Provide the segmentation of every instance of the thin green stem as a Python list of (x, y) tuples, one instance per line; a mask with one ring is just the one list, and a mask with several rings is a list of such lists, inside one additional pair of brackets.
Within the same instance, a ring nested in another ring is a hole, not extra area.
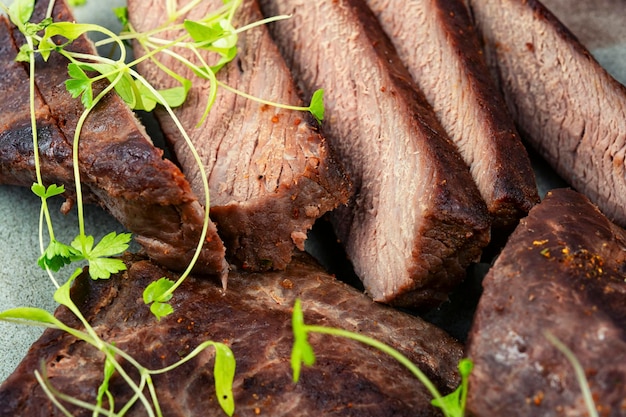
[(442, 400), (442, 396), (434, 385), (424, 373), (404, 355), (395, 349), (373, 338), (360, 334), (337, 328), (305, 324), (304, 326), (306, 333), (316, 333), (342, 337), (354, 340), (365, 344), (375, 348), (392, 357), (404, 366), (426, 387), (433, 397), (439, 401), (442, 406), (443, 411), (445, 415), (451, 415), (445, 404)]
[(210, 222), (209, 216), (210, 200), (210, 195), (208, 181), (208, 177), (203, 163), (194, 145), (180, 121), (171, 108), (165, 101), (159, 92), (142, 77), (132, 69), (129, 69), (132, 75), (146, 87), (159, 101), (163, 103), (164, 107), (184, 139), (195, 161), (199, 171), (199, 175), (202, 180), (203, 188), (205, 195), (205, 210), (203, 221), (203, 226), (201, 232), (199, 241), (193, 256), (187, 268), (173, 286), (168, 289), (163, 295), (165, 297), (171, 295), (182, 283), (191, 272), (201, 253), (207, 235)]
[(543, 333), (547, 340), (552, 344), (566, 357), (574, 369), (577, 380), (579, 383), (585, 404), (590, 417), (598, 417), (598, 414), (588, 382), (583, 368), (573, 352), (555, 336), (551, 332), (547, 331)]
[[(36, 180), (37, 184), (44, 186), (41, 170), (41, 164), (39, 152), (38, 137), (38, 132), (36, 116), (36, 106), (35, 93), (36, 89), (35, 80), (35, 54), (31, 52), (29, 55), (29, 97), (30, 119), (33, 142), (33, 152)], [(54, 240), (55, 238), (54, 231), (50, 214), (47, 203), (47, 199), (42, 197), (41, 200), (42, 211), (45, 218), (50, 240)], [(25, 37), (30, 50), (33, 50), (34, 46), (31, 37)]]
[(278, 108), (282, 108), (287, 110), (302, 111), (309, 111), (309, 107), (288, 105), (274, 102), (257, 97), (251, 95), (240, 90), (234, 88), (218, 80), (218, 85), (226, 90), (250, 100), (263, 104), (266, 104)]

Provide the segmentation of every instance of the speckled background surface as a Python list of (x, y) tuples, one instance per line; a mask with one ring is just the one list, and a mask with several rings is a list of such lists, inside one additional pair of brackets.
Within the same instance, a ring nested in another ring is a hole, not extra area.
[[(54, 289), (47, 276), (35, 263), (39, 253), (38, 233), (39, 201), (29, 190), (10, 186), (0, 186), (0, 310), (21, 306), (34, 306), (53, 311), (55, 306), (52, 296)], [(617, 79), (626, 85), (626, 3), (622, 0), (601, 0), (601, 3), (616, 4), (616, 13), (591, 13), (583, 7), (573, 9), (567, 6), (579, 0), (547, 0), (544, 2), (556, 12), (583, 41), (587, 43), (600, 61)], [(4, 380), (21, 359), (31, 344), (42, 333), (40, 328), (0, 323), (0, 381)], [(110, 9), (124, 4), (124, 0), (109, 0), (105, 2), (89, 0), (87, 5), (75, 9), (77, 21), (100, 23), (116, 30), (117, 24)], [(93, 234), (98, 238), (113, 230), (120, 231), (124, 230), (115, 219), (96, 207), (87, 207), (86, 214), (87, 233)], [(62, 199), (55, 199), (51, 207), (57, 237), (63, 241), (69, 241), (78, 232), (75, 211), (65, 217), (58, 212)], [(544, 170), (538, 170), (539, 187), (542, 195), (549, 189), (558, 184)]]

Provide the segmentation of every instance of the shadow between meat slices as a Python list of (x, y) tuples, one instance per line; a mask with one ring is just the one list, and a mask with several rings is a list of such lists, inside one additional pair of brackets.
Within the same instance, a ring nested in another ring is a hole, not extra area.
[[(256, 102), (219, 87), (216, 100), (206, 119), (199, 125), (207, 103), (211, 80), (198, 77), (191, 69), (166, 53), (155, 56), (163, 65), (193, 82), (186, 102), (174, 111), (199, 152), (207, 173), (211, 198), (211, 215), (225, 244), (228, 259), (246, 270), (285, 269), (295, 249), (303, 250), (308, 231), (318, 217), (347, 201), (350, 186), (342, 170), (332, 156), (328, 145), (311, 122), (312, 117), (300, 111), (287, 110)], [(285, 105), (302, 105), (289, 70), (264, 25), (238, 33), (237, 57), (216, 73), (218, 81), (254, 97)], [(204, 195), (200, 172), (192, 155), (176, 127), (165, 113), (157, 110), (161, 127), (194, 191), (200, 196)], [(128, 2), (129, 19), (136, 31), (144, 32), (161, 26), (168, 18), (165, 0), (142, 1), (132, 0)], [(179, 82), (147, 60), (138, 69), (146, 79), (159, 88), (175, 87)], [(234, 26), (241, 27), (263, 19), (256, 1), (245, 0), (235, 13)], [(202, 1), (185, 15), (185, 19), (196, 21), (223, 6), (222, 0)], [(192, 50), (174, 46), (172, 50), (200, 66), (199, 61)], [(159, 37), (172, 40), (184, 35), (184, 31), (158, 32)], [(204, 61), (211, 64), (215, 58), (210, 51), (197, 49)], [(147, 50), (135, 42), (135, 55), (144, 55)]]
[(426, 309), (446, 299), (449, 291), (464, 278), (467, 266), (479, 258), (490, 237), (490, 216), (466, 165), (436, 118), (432, 109), (414, 83), (373, 14), (362, 1), (346, 0), (321, 2), (298, 0), (262, 0), (261, 5), (266, 16), (285, 14), (293, 17), (271, 24), (273, 35), (305, 94), (320, 88), (325, 88), (326, 115), (323, 130), (354, 184), (355, 195), (347, 207), (340, 207), (331, 213), (336, 231), (367, 292), (377, 301)]
[[(268, 415), (273, 417), (324, 416), (439, 416), (441, 412), (430, 405), (431, 394), (410, 372), (392, 358), (361, 343), (337, 337), (312, 335), (310, 339), (317, 358), (314, 366), (304, 368), (297, 384), (293, 383), (289, 357), (293, 343), (291, 316), (296, 297), (301, 300), (307, 323), (342, 328), (371, 336), (399, 350), (424, 371), (441, 392), (450, 392), (459, 382), (456, 366), (462, 355), (462, 346), (441, 330), (420, 319), (372, 302), (370, 298), (330, 276), (306, 254), (297, 254), (285, 270), (260, 273), (230, 272), (228, 291), (224, 292), (216, 283), (191, 276), (178, 288), (171, 301), (175, 309), (174, 313), (157, 321), (141, 301), (143, 288), (152, 281), (172, 274), (150, 262), (136, 258), (127, 260), (128, 270), (105, 281), (92, 281), (86, 273), (79, 277), (72, 288), (71, 297), (97, 332), (149, 368), (155, 369), (172, 364), (206, 340), (225, 342), (231, 348), (237, 363), (233, 388), (236, 416)], [(32, 374), (44, 365), (51, 384), (58, 390), (93, 403), (102, 378), (103, 357), (94, 348), (61, 331), (46, 330), (13, 374), (0, 387), (0, 416), (63, 416), (50, 402)], [(213, 351), (209, 349), (175, 370), (152, 377), (163, 415), (168, 417), (223, 416), (214, 394)], [(111, 378), (109, 385), (118, 409), (134, 394), (117, 374)], [(59, 308), (55, 314), (61, 320), (75, 327), (80, 325), (67, 309)], [(138, 404), (125, 415), (130, 417), (147, 415)], [(76, 417), (91, 416), (91, 412), (68, 406)]]
[[(204, 220), (204, 211), (182, 173), (175, 165), (162, 157), (163, 152), (155, 147), (135, 115), (116, 94), (110, 93), (91, 111), (82, 128), (79, 149), (79, 167), (87, 201), (101, 204), (127, 228), (131, 231), (152, 259), (175, 270), (182, 270), (187, 267), (193, 256), (200, 239)], [(45, 182), (66, 185), (68, 203), (74, 200), (74, 179), (72, 165), (72, 143), (78, 120), (84, 109), (80, 100), (73, 99), (65, 87), (68, 61), (59, 54), (53, 53), (46, 62), (37, 56), (35, 78), (35, 99), (42, 170)], [(19, 47), (24, 41), (17, 28), (7, 26), (4, 20), (2, 27), (2, 42), (3, 87), (10, 90), (16, 101), (2, 101), (2, 115), (6, 127), (0, 136), (3, 143), (1, 157), (0, 182), (30, 187), (35, 179), (28, 101), (28, 73), (22, 65), (13, 62)], [(211, 222), (203, 249), (194, 269), (198, 272), (220, 276), (224, 281), (228, 266), (224, 258), (225, 251), (221, 240), (217, 235), (215, 225)], [(53, 13), (54, 21), (74, 21), (65, 1), (56, 1)], [(82, 35), (67, 48), (73, 51), (91, 54), (96, 53), (92, 43)], [(37, 22), (43, 18), (48, 2), (38, 0), (32, 20)], [(99, 83), (94, 87), (96, 93), (104, 88), (105, 84)]]

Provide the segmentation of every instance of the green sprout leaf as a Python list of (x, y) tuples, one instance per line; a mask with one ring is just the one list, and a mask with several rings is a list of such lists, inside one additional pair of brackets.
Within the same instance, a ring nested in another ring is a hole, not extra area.
[(126, 266), (123, 261), (119, 259), (103, 258), (97, 258), (89, 261), (89, 273), (91, 278), (95, 280), (98, 279), (109, 279), (111, 275), (117, 273), (126, 269)]
[(49, 312), (40, 308), (28, 307), (19, 307), (3, 311), (0, 314), (0, 320), (12, 322), (31, 322), (48, 326), (57, 326), (60, 322)]
[(64, 186), (62, 185), (51, 184), (46, 188), (43, 184), (34, 183), (31, 187), (32, 192), (36, 195), (43, 199), (45, 199), (59, 195), (65, 192)]
[[(135, 86), (134, 85), (135, 82), (128, 72), (128, 68), (123, 65), (116, 65), (108, 63), (81, 63), (80, 66), (83, 71), (94, 71), (106, 77), (111, 83), (115, 82), (114, 88), (120, 97), (132, 108), (135, 106), (136, 100)], [(119, 72), (123, 73), (122, 77), (118, 78)]]
[(152, 111), (156, 106), (156, 104), (166, 104), (170, 107), (174, 108), (183, 104), (191, 87), (191, 81), (182, 78), (182, 85), (178, 87), (174, 87), (157, 91), (165, 101), (163, 102), (156, 96), (141, 82), (135, 82), (135, 84), (139, 94), (139, 98), (133, 110), (139, 110)]
[(127, 7), (123, 6), (125, 7), (117, 7), (113, 8), (113, 10), (114, 14), (122, 26), (122, 31), (127, 31), (129, 27), (128, 11)]
[(72, 241), (71, 246), (79, 252), (81, 257), (89, 262), (89, 274), (92, 279), (109, 279), (111, 274), (117, 273), (126, 269), (124, 262), (119, 259), (114, 259), (110, 257), (119, 255), (127, 249), (131, 238), (131, 234), (111, 232), (102, 238), (100, 242), (94, 247), (94, 240), (93, 236), (79, 235)]
[(68, 4), (71, 6), (81, 6), (86, 4), (86, 0), (68, 0)]
[(235, 29), (229, 21), (225, 19), (210, 23), (188, 20), (184, 20), (184, 27), (192, 38), (197, 44), (197, 46), (207, 50), (229, 49), (237, 45), (237, 35)]
[(309, 111), (315, 118), (320, 124), (324, 119), (325, 108), (324, 105), (324, 89), (318, 89), (313, 93), (309, 107)]
[(307, 328), (304, 322), (300, 299), (296, 299), (294, 306), (292, 317), (292, 329), (294, 336), (294, 343), (291, 355), (291, 365), (293, 373), (293, 381), (298, 382), (300, 375), (302, 362), (309, 367), (315, 364), (315, 355), (312, 347), (308, 341), (308, 333)]
[(24, 24), (23, 33), (27, 36), (31, 37), (35, 35), (39, 32), (46, 29), (49, 25), (53, 23), (52, 18), (48, 17), (50, 18), (46, 18), (39, 23), (33, 23), (27, 22)]
[(57, 21), (47, 26), (40, 43), (47, 43), (52, 45), (56, 44), (50, 40), (55, 36), (61, 36), (67, 39), (68, 42), (74, 41), (79, 37), (89, 31), (100, 31), (100, 26), (93, 24), (82, 24), (65, 21)]
[(66, 88), (73, 98), (81, 97), (81, 101), (86, 109), (92, 107), (93, 101), (92, 81), (87, 75), (80, 66), (74, 63), (70, 63), (68, 66), (69, 79), (65, 81)]
[(234, 397), (232, 387), (235, 374), (236, 362), (232, 350), (227, 346), (221, 343), (215, 343), (214, 346), (216, 350), (214, 373), (216, 393), (217, 399), (225, 413), (229, 416), (233, 416), (235, 408)]
[(153, 302), (158, 301), (162, 302), (169, 301), (173, 296), (170, 294), (165, 295), (174, 284), (172, 280), (163, 277), (158, 280), (153, 282), (147, 286), (143, 293), (143, 297), (144, 303), (149, 304)]
[[(72, 42), (83, 34), (89, 31), (97, 31), (102, 27), (92, 24), (80, 24), (72, 22), (63, 21), (59, 21), (50, 24), (45, 27), (44, 33), (40, 41), (40, 45), (39, 49), (44, 60), (47, 60), (51, 52), (51, 51), (60, 50), (66, 45)], [(66, 39), (66, 44), (58, 45), (51, 39), (56, 36), (60, 36)]]
[(225, 19), (208, 23), (189, 20), (185, 20), (184, 27), (195, 42), (197, 47), (218, 53), (220, 57), (219, 61), (209, 68), (215, 73), (225, 65), (234, 59), (237, 53), (237, 45), (238, 37), (235, 29), (229, 20)]
[(82, 268), (77, 268), (68, 280), (56, 290), (53, 296), (54, 300), (58, 303), (67, 307), (74, 311), (75, 309), (75, 305), (70, 296), (70, 292), (71, 286), (73, 282), (82, 272)]
[(80, 258), (80, 252), (75, 249), (75, 248), (52, 239), (44, 252), (37, 261), (38, 265), (43, 269), (47, 268), (57, 273), (63, 266), (67, 265)]
[(158, 280), (153, 282), (147, 286), (143, 293), (143, 299), (145, 304), (151, 304), (150, 309), (157, 319), (158, 320), (170, 314), (174, 311), (172, 306), (167, 303), (172, 297), (172, 293), (167, 292), (172, 288), (175, 283), (171, 280), (163, 277)]
[(28, 22), (31, 17), (34, 10), (35, 0), (14, 0), (9, 7), (9, 13), (11, 21), (18, 27), (23, 27), (24, 24)]
[[(97, 258), (115, 256), (120, 254), (126, 250), (131, 239), (131, 233), (122, 233), (118, 234), (115, 232), (111, 232), (102, 238), (100, 242), (91, 250), (87, 259), (89, 260), (93, 257)], [(93, 242), (93, 237), (91, 239)]]
[(20, 47), (20, 48), (17, 55), (16, 54), (15, 61), (18, 62), (27, 62), (30, 60), (30, 56), (33, 52), (33, 50), (30, 45), (26, 44), (25, 44)]
[(150, 306), (150, 310), (153, 315), (159, 320), (164, 317), (165, 317), (174, 312), (173, 308), (170, 304), (161, 302), (153, 302)]
[(465, 413), (465, 408), (468, 389), (468, 382), (469, 376), (473, 368), (473, 363), (470, 359), (464, 358), (459, 362), (458, 367), (461, 378), (461, 383), (456, 390), (440, 399), (433, 399), (431, 402), (432, 405), (441, 409), (445, 412), (446, 417), (463, 417)]

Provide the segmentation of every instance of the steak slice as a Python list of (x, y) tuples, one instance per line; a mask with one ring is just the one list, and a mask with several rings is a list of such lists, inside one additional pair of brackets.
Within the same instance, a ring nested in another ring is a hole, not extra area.
[[(10, 32), (10, 24), (6, 16), (0, 15), (0, 84), (6, 97), (11, 99), (0, 101), (0, 179), (0, 183), (21, 185), (30, 187), (36, 180), (34, 165), (32, 131), (30, 115), (29, 78), (22, 65), (14, 60), (17, 54), (17, 49)], [(41, 163), (44, 167), (42, 174), (46, 183), (65, 184), (66, 194), (74, 194), (74, 182), (70, 181), (72, 169), (72, 149), (59, 129), (43, 99), (36, 89), (33, 95)], [(86, 190), (85, 199), (90, 200), (96, 198)]]
[[(291, 314), (296, 297), (301, 298), (306, 323), (340, 327), (372, 336), (400, 350), (420, 367), (442, 391), (449, 392), (458, 382), (455, 365), (461, 357), (462, 347), (441, 330), (419, 319), (372, 302), (368, 297), (328, 275), (307, 254), (298, 254), (285, 270), (261, 273), (231, 271), (227, 293), (211, 281), (188, 278), (173, 295), (174, 313), (157, 322), (142, 301), (142, 290), (152, 281), (172, 274), (149, 262), (138, 260), (128, 263), (128, 271), (107, 281), (92, 281), (86, 273), (79, 277), (72, 290), (72, 297), (95, 330), (146, 366), (156, 369), (175, 362), (206, 340), (225, 342), (232, 348), (237, 364), (233, 390), (237, 416), (269, 415), (274, 416), (440, 416), (430, 404), (430, 394), (411, 374), (392, 358), (357, 342), (329, 336), (311, 335), (310, 340), (317, 357), (315, 365), (303, 368), (298, 385), (292, 382), (289, 357), (292, 345)], [(93, 402), (102, 377), (103, 358), (95, 349), (60, 331), (48, 330), (32, 347), (24, 360), (0, 388), (0, 416), (29, 415), (61, 416), (38, 385), (33, 374), (44, 363), (51, 384), (62, 392)], [(153, 376), (164, 416), (224, 416), (216, 401), (213, 384), (213, 350), (209, 350), (182, 366), (165, 374)], [(115, 375), (109, 383), (119, 409), (132, 394), (119, 376)], [(79, 324), (64, 307), (54, 313), (61, 320), (74, 326)], [(136, 405), (126, 416), (145, 416), (145, 409)], [(90, 416), (91, 412), (69, 408), (77, 416)]]
[(587, 415), (580, 388), (572, 366), (563, 354), (546, 339), (543, 332), (550, 332), (572, 351), (584, 369), (599, 415), (606, 416), (626, 416), (626, 283), (624, 279), (626, 268), (626, 231), (613, 224), (582, 194), (568, 189), (558, 189), (549, 192), (543, 202), (532, 209), (528, 217), (522, 220), (483, 282), (484, 292), (480, 300), (468, 342), (468, 354), (475, 364), (470, 380), (469, 410), (476, 416), (530, 416), (549, 415), (578, 416)]
[[(185, 269), (193, 256), (201, 235), (204, 217), (204, 211), (182, 173), (175, 165), (161, 156), (163, 152), (155, 147), (134, 114), (116, 94), (107, 94), (86, 119), (82, 129), (79, 156), (81, 179), (88, 195), (92, 196), (135, 235), (135, 239), (143, 246), (152, 259), (172, 269), (180, 270)], [(53, 53), (47, 61), (37, 58), (35, 74), (37, 117), (43, 135), (39, 142), (45, 181), (65, 184), (70, 192), (68, 199), (73, 200), (72, 142), (79, 118), (84, 109), (80, 100), (73, 99), (65, 87), (68, 61), (59, 54)], [(17, 28), (12, 28), (14, 42), (9, 40), (9, 33), (4, 33), (2, 64), (11, 75), (5, 75), (9, 88), (16, 101), (2, 101), (3, 134), (1, 182), (31, 187), (34, 179), (32, 136), (29, 121), (28, 96), (28, 72), (21, 68), (21, 72), (12, 61), (24, 40)], [(225, 280), (228, 266), (224, 258), (225, 251), (214, 224), (210, 223), (205, 244), (196, 264), (196, 272), (220, 275)], [(56, 1), (53, 13), (54, 21), (74, 21), (65, 1)], [(68, 48), (75, 52), (95, 54), (95, 48), (85, 36), (78, 39)], [(38, 0), (32, 21), (40, 21), (45, 15), (48, 2)], [(100, 82), (94, 89), (94, 96), (106, 86)]]
[[(349, 183), (332, 157), (327, 143), (302, 112), (279, 109), (247, 99), (225, 90), (219, 89), (217, 99), (207, 119), (199, 126), (211, 81), (198, 77), (187, 67), (169, 55), (161, 54), (157, 56), (161, 63), (194, 83), (185, 104), (174, 111), (200, 154), (208, 177), (211, 199), (211, 215), (225, 244), (228, 257), (247, 270), (284, 269), (291, 258), (295, 247), (303, 251), (307, 233), (317, 218), (348, 200)], [(218, 81), (257, 97), (279, 103), (301, 105), (291, 74), (265, 26), (259, 26), (239, 34), (237, 58), (217, 73)], [(162, 128), (196, 194), (204, 195), (202, 177), (190, 149), (167, 113), (162, 111), (157, 113)], [(134, 28), (139, 31), (151, 30), (168, 21), (165, 0), (144, 1), (128, 1), (129, 18)], [(152, 84), (161, 88), (174, 87), (177, 82), (154, 64), (139, 65), (140, 71)], [(237, 11), (234, 23), (237, 28), (259, 20), (263, 17), (255, 0), (245, 0)], [(185, 15), (186, 19), (199, 20), (224, 5), (221, 0), (212, 0), (199, 3)], [(192, 62), (198, 60), (189, 49), (173, 48)], [(178, 31), (158, 34), (168, 39), (176, 39), (184, 33)], [(203, 60), (211, 62), (212, 52), (204, 51)], [(147, 51), (135, 44), (136, 55), (142, 55)]]
[(595, 60), (588, 51), (565, 26), (537, 0), (520, 1), (502, 0), (470, 0), (469, 4), (478, 26), (483, 35), (488, 61), (504, 93), (507, 104), (522, 135), (552, 166), (570, 185), (587, 196), (611, 219), (622, 226), (626, 226), (626, 178), (624, 157), (626, 150), (626, 88), (610, 76)]
[(355, 196), (347, 207), (341, 207), (333, 212), (336, 231), (366, 290), (375, 300), (398, 305), (426, 308), (445, 300), (449, 291), (465, 276), (466, 267), (479, 258), (483, 247), (489, 242), (490, 224), (486, 208), (467, 167), (437, 120), (430, 106), (414, 84), (373, 14), (363, 2), (355, 0), (316, 2), (297, 0), (274, 1), (264, 0), (261, 4), (265, 15), (287, 14), (293, 17), (271, 25), (274, 37), (305, 92), (309, 93), (318, 88), (325, 88), (326, 118), (323, 128), (354, 183)]
[(393, 43), (400, 57), (433, 108), (439, 120), (465, 160), (493, 219), (493, 228), (510, 232), (518, 222), (539, 199), (535, 180), (528, 155), (521, 141), (501, 95), (489, 74), (478, 37), (462, 0), (366, 0), (367, 4), (374, 12)]

